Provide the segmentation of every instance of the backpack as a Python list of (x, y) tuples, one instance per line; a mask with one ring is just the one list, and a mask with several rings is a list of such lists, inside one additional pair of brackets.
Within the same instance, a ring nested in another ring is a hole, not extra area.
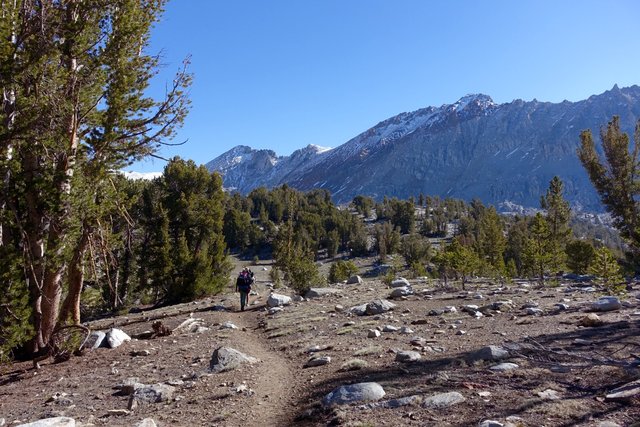
[(241, 275), (237, 280), (237, 284), (238, 288), (241, 292), (245, 292), (247, 293), (251, 291), (251, 285), (253, 281), (251, 277), (248, 275)]

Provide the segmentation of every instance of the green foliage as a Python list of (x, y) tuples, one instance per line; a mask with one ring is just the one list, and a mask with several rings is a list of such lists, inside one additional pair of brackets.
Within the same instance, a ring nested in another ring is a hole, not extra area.
[(31, 338), (33, 331), (30, 319), (32, 312), (29, 302), (29, 292), (22, 278), (20, 263), (20, 258), (8, 248), (0, 246), (0, 258), (2, 262), (0, 266), (0, 364), (12, 360), (12, 350), (24, 344)]
[(427, 275), (427, 271), (425, 266), (423, 263), (415, 261), (414, 263), (409, 264), (409, 268), (412, 274), (412, 277), (415, 278), (419, 277), (423, 277)]
[(399, 228), (394, 228), (390, 221), (383, 222), (385, 223), (375, 225), (374, 232), (375, 244), (380, 260), (384, 261), (388, 255), (391, 255), (399, 249), (401, 237)]
[(282, 275), (279, 269), (278, 269), (274, 267), (269, 272), (269, 277), (275, 288), (278, 288), (282, 286)]
[(569, 270), (577, 274), (586, 274), (589, 270), (589, 268), (594, 260), (595, 256), (595, 249), (591, 243), (583, 240), (573, 240), (566, 245), (565, 251), (567, 259), (567, 266)]
[(428, 239), (424, 238), (417, 233), (413, 233), (403, 237), (401, 245), (401, 252), (408, 266), (414, 266), (428, 261), (431, 253), (431, 245)]
[[(164, 298), (166, 302), (181, 302), (188, 301), (218, 292), (227, 284), (230, 264), (226, 257), (223, 232), (222, 181), (218, 174), (210, 174), (204, 166), (196, 166), (192, 160), (184, 161), (174, 157), (165, 168), (162, 179), (158, 182), (161, 187), (163, 204), (169, 219), (168, 230), (171, 265), (169, 281), (160, 285), (164, 285)], [(163, 245), (155, 256), (165, 256), (167, 246)]]
[(441, 276), (447, 284), (449, 278), (461, 278), (463, 289), (465, 285), (467, 277), (479, 271), (481, 267), (481, 262), (476, 253), (472, 248), (462, 245), (458, 239), (454, 239), (450, 244), (436, 254), (433, 260), (436, 265)]
[[(171, 137), (186, 115), (189, 105), (185, 92), (192, 77), (181, 68), (160, 100), (149, 97), (151, 81), (157, 73), (160, 57), (149, 51), (150, 30), (161, 17), (165, 0), (86, 0), (61, 2), (3, 2), (0, 24), (0, 87), (5, 95), (0, 120), (0, 175), (4, 181), (0, 195), (0, 220), (3, 242), (22, 256), (22, 283), (28, 283), (34, 314), (32, 318), (34, 350), (44, 350), (59, 319), (59, 309), (67, 272), (80, 280), (88, 258), (83, 247), (87, 235), (100, 244), (91, 259), (100, 278), (111, 284), (110, 293), (116, 301), (129, 291), (129, 274), (133, 269), (128, 244), (129, 232), (122, 224), (127, 208), (118, 191), (105, 191), (114, 181), (112, 172), (155, 152), (166, 139)], [(67, 296), (80, 296), (80, 288), (68, 286)], [(121, 287), (114, 278), (119, 275), (127, 284)], [(5, 222), (10, 205), (13, 219)]]
[(549, 226), (550, 249), (552, 252), (552, 257), (551, 268), (557, 271), (564, 267), (565, 259), (565, 248), (572, 230), (569, 227), (569, 223), (571, 212), (569, 204), (563, 197), (563, 184), (559, 177), (555, 176), (550, 182), (549, 187), (545, 196), (541, 197), (541, 208), (546, 210), (546, 220)]
[(331, 265), (329, 273), (328, 279), (330, 283), (335, 283), (343, 281), (356, 274), (357, 274), (358, 270), (357, 266), (351, 261), (347, 261), (339, 260)]
[(551, 232), (548, 224), (545, 218), (538, 212), (530, 224), (529, 235), (525, 241), (525, 245), (523, 255), (523, 267), (524, 271), (537, 276), (540, 282), (544, 284), (544, 278), (545, 274), (555, 263), (553, 256), (555, 252), (552, 247), (553, 243), (550, 237)]
[(320, 274), (316, 265), (313, 261), (313, 253), (310, 249), (308, 240), (304, 238), (303, 233), (295, 233), (292, 219), (291, 219), (281, 226), (273, 246), (273, 253), (276, 267), (283, 272), (283, 279), (286, 284), (303, 295), (310, 287), (324, 285), (324, 279)]
[(620, 232), (621, 236), (627, 240), (635, 257), (640, 257), (640, 168), (639, 164), (640, 142), (640, 120), (636, 126), (633, 145), (630, 150), (630, 139), (628, 135), (621, 131), (619, 117), (615, 116), (608, 124), (606, 129), (601, 131), (600, 137), (604, 159), (599, 156), (590, 130), (583, 131), (580, 135), (581, 145), (578, 150), (578, 155), (594, 187), (599, 194), (604, 205), (613, 217), (614, 225)]
[(360, 214), (367, 218), (371, 215), (371, 212), (375, 205), (374, 200), (370, 197), (359, 195), (353, 198), (352, 204), (356, 211)]
[(624, 293), (625, 289), (622, 278), (620, 266), (610, 250), (604, 246), (595, 250), (595, 256), (589, 270), (589, 272), (597, 277), (599, 284), (605, 287), (608, 293), (615, 294), (619, 294)]

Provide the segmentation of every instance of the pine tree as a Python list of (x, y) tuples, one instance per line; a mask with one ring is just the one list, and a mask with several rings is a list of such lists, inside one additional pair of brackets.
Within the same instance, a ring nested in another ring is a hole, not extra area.
[(571, 233), (569, 225), (571, 210), (568, 202), (564, 199), (563, 192), (563, 184), (559, 177), (554, 176), (549, 185), (546, 195), (541, 197), (541, 208), (546, 211), (546, 220), (549, 226), (549, 248), (552, 253), (552, 259), (551, 268), (557, 271), (563, 268), (565, 263), (565, 248)]
[(71, 262), (82, 262), (83, 257), (71, 257), (67, 247), (70, 243), (72, 222), (76, 211), (85, 207), (73, 204), (74, 176), (86, 175), (88, 183), (98, 184), (107, 179), (110, 172), (156, 151), (165, 138), (170, 137), (186, 113), (188, 104), (184, 91), (191, 77), (181, 69), (165, 96), (159, 103), (145, 95), (160, 60), (147, 52), (151, 27), (160, 17), (165, 0), (112, 0), (58, 1), (48, 0), (35, 2), (1, 2), (0, 9), (3, 17), (0, 21), (0, 89), (7, 95), (0, 115), (0, 174), (5, 180), (0, 209), (3, 246), (12, 241), (17, 253), (23, 254), (24, 273), (23, 286), (28, 286), (31, 297), (33, 336), (31, 348), (34, 353), (45, 351), (58, 320), (65, 274)]
[(640, 120), (637, 124), (634, 135), (634, 143), (630, 150), (630, 139), (628, 135), (621, 131), (619, 117), (615, 116), (601, 132), (600, 136), (604, 160), (599, 156), (590, 130), (583, 131), (580, 135), (581, 145), (578, 150), (578, 155), (604, 205), (613, 217), (614, 225), (620, 232), (621, 236), (627, 240), (635, 257), (640, 257), (640, 172), (639, 168), (640, 136)]
[(551, 267), (554, 263), (553, 256), (553, 252), (551, 247), (552, 243), (550, 236), (551, 233), (550, 228), (545, 218), (539, 213), (537, 213), (530, 224), (529, 235), (525, 242), (523, 257), (524, 270), (538, 277), (541, 284), (544, 284), (545, 278), (545, 274)]

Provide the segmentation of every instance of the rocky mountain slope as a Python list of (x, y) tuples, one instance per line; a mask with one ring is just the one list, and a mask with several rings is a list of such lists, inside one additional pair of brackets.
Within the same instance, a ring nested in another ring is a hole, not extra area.
[(600, 208), (598, 198), (576, 156), (580, 130), (591, 129), (595, 133), (615, 115), (619, 115), (624, 130), (631, 134), (640, 115), (640, 86), (621, 88), (615, 86), (610, 90), (578, 102), (565, 101), (561, 103), (516, 100), (506, 104), (496, 104), (487, 95), (468, 95), (453, 104), (426, 108), (389, 118), (331, 151), (310, 145), (288, 156), (278, 156), (271, 150), (255, 150), (245, 146), (237, 147), (206, 164), (209, 169), (223, 174), (225, 186), (245, 193), (258, 186), (272, 187), (285, 183), (302, 190), (320, 187), (329, 189), (337, 202), (350, 201), (355, 195), (364, 194), (379, 198), (386, 196), (406, 197), (420, 193), (468, 199), (476, 197), (487, 203), (497, 204), (506, 200), (524, 206), (537, 206), (552, 177), (557, 174), (565, 183), (566, 197), (576, 206), (591, 210)]

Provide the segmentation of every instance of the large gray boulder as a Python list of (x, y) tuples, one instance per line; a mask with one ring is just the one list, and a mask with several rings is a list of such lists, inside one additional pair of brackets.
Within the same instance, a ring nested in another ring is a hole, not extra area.
[(34, 422), (17, 425), (16, 427), (75, 427), (76, 424), (74, 418), (64, 417), (55, 417), (53, 418), (42, 419)]
[(106, 334), (105, 340), (110, 348), (114, 348), (118, 347), (127, 341), (129, 341), (132, 339), (125, 332), (121, 330), (116, 328), (111, 328)]
[(216, 373), (235, 369), (244, 364), (253, 364), (258, 362), (258, 359), (252, 357), (232, 348), (226, 347), (220, 347), (213, 352), (210, 364), (210, 370)]
[(270, 307), (279, 307), (291, 304), (292, 299), (289, 296), (273, 293), (268, 297), (267, 301), (267, 305)]
[(333, 294), (340, 293), (341, 291), (340, 289), (332, 288), (310, 288), (305, 295), (305, 298), (315, 298)]
[(394, 309), (397, 305), (385, 299), (381, 299), (379, 300), (375, 300), (371, 302), (366, 305), (366, 315), (374, 315), (381, 314)]
[(365, 383), (360, 383), (342, 386), (335, 389), (324, 397), (322, 403), (323, 407), (329, 407), (357, 402), (376, 401), (384, 397), (385, 392), (380, 384), (372, 382)]

